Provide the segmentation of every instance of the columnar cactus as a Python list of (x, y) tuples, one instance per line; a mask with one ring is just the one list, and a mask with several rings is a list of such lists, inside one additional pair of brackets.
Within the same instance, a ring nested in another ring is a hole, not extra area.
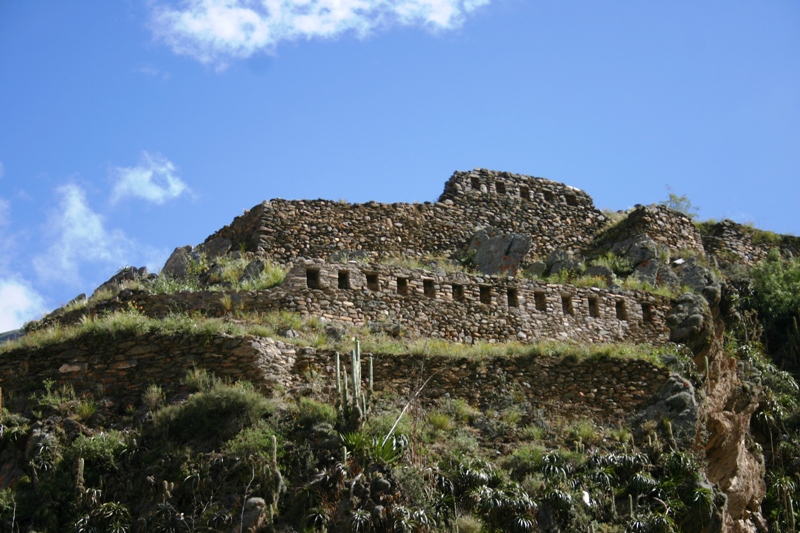
[(368, 378), (368, 387), (366, 391), (362, 390), (362, 375), (360, 342), (356, 339), (354, 349), (351, 354), (350, 374), (348, 375), (347, 367), (341, 362), (339, 352), (335, 354), (336, 364), (335, 368), (339, 418), (342, 426), (351, 431), (360, 429), (368, 413), (373, 389), (374, 378), (372, 357), (370, 356), (368, 362), (369, 373)]

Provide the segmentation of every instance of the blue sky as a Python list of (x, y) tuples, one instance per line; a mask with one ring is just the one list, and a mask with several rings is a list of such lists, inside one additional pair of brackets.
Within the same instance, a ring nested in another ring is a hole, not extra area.
[(11, 329), (96, 287), (124, 265), (145, 265), (156, 271), (176, 246), (196, 243), (260, 201), (276, 197), (414, 202), (436, 200), (452, 171), (483, 167), (545, 177), (587, 190), (599, 208), (622, 209), (667, 198), (667, 185), (700, 208), (700, 218), (729, 218), (781, 233), (800, 234), (795, 205), (800, 197), (800, 4), (796, 0), (672, 2), (548, 0), (146, 0), (22, 1), (0, 0), (0, 331)]

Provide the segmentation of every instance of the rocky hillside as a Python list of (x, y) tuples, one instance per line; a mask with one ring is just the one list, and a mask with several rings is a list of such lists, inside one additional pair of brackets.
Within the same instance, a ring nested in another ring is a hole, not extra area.
[(158, 275), (127, 266), (97, 289), (25, 328), (24, 336), (0, 345), (0, 520), (4, 531), (467, 531), (743, 532), (794, 531), (800, 473), (798, 389), (800, 262), (793, 258), (800, 241), (728, 222), (696, 224), (687, 214), (659, 205), (601, 214), (585, 192), (541, 178), (478, 169), (454, 174), (437, 202), (414, 205), (273, 200), (258, 205), (198, 245), (177, 248)]

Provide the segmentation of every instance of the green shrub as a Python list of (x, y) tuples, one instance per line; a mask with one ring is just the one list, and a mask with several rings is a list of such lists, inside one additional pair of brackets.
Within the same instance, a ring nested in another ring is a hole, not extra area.
[(220, 383), (219, 379), (204, 369), (195, 367), (191, 368), (182, 382), (186, 385), (190, 392), (204, 392), (210, 390), (216, 384)]
[(270, 401), (259, 393), (248, 382), (240, 382), (232, 385), (217, 383), (210, 390), (193, 395), (185, 403), (168, 406), (156, 412), (153, 417), (155, 429), (160, 434), (174, 437), (184, 442), (203, 442), (208, 446), (213, 446), (214, 442), (228, 440), (244, 428), (251, 426), (263, 418), (274, 413), (275, 407)]
[[(227, 453), (233, 456), (245, 458), (249, 456), (262, 456), (271, 457), (272, 451), (272, 439), (276, 434), (272, 427), (266, 421), (258, 421), (255, 425), (245, 428), (234, 437), (225, 443), (224, 448)], [(277, 451), (281, 451), (280, 445)]]
[(434, 430), (439, 431), (445, 431), (449, 432), (455, 428), (453, 421), (448, 414), (441, 412), (434, 412), (429, 414), (427, 418), (430, 425)]
[(309, 428), (321, 423), (331, 424), (335, 424), (337, 419), (337, 410), (331, 405), (308, 398), (301, 398), (298, 404), (296, 414), (296, 418), (298, 425), (304, 428)]

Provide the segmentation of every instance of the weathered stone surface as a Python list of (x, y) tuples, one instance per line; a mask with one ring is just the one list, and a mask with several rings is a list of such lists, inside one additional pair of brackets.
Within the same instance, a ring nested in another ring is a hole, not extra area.
[(719, 302), (721, 294), (721, 285), (715, 274), (709, 269), (699, 264), (695, 258), (691, 258), (677, 268), (677, 275), (681, 283), (701, 293), (712, 305)]
[(648, 236), (643, 234), (639, 234), (616, 243), (611, 247), (611, 252), (630, 261), (634, 267), (658, 257), (658, 246), (656, 242)]
[(545, 273), (548, 275), (553, 275), (565, 270), (568, 271), (577, 271), (582, 263), (583, 262), (568, 250), (556, 250), (549, 255), (545, 261), (546, 267)]
[(702, 356), (706, 354), (713, 344), (714, 338), (714, 325), (708, 305), (703, 297), (694, 293), (686, 292), (674, 300), (671, 314), (667, 317), (667, 324), (670, 329), (670, 342), (686, 344), (696, 356)]
[(477, 271), (487, 275), (515, 275), (520, 264), (527, 254), (530, 248), (531, 240), (528, 235), (513, 233), (504, 233), (489, 227), (479, 229), (470, 240), (466, 253), (473, 256), (474, 267)]
[(199, 246), (198, 247), (198, 251), (206, 256), (207, 258), (212, 260), (225, 255), (230, 251), (232, 244), (231, 239), (221, 238), (213, 238), (208, 240)]
[(242, 276), (242, 281), (246, 281), (258, 279), (261, 274), (263, 273), (266, 266), (266, 261), (258, 259), (252, 261), (246, 266)]
[(663, 420), (669, 420), (672, 425), (672, 431), (677, 444), (682, 448), (690, 447), (696, 438), (698, 417), (698, 407), (695, 395), (695, 390), (691, 383), (676, 374), (672, 374), (657, 395), (654, 402), (636, 416), (636, 422), (641, 423), (646, 420), (653, 420), (659, 422)]
[(192, 261), (191, 255), (193, 248), (187, 245), (183, 247), (179, 247), (175, 249), (166, 262), (160, 273), (160, 274), (174, 279), (178, 279), (186, 277), (188, 273), (189, 267)]

